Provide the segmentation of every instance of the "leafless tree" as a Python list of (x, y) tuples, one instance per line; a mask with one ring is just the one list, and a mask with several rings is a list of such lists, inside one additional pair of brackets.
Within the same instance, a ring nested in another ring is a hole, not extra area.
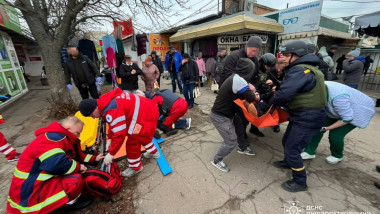
[(114, 20), (126, 20), (129, 18), (134, 18), (138, 15), (141, 14), (151, 21), (153, 26), (145, 26), (134, 22), (135, 27), (142, 29), (154, 29), (154, 26), (160, 26), (168, 23), (168, 18), (177, 15), (169, 10), (175, 5), (180, 5), (183, 9), (188, 0), (6, 0), (6, 3), (20, 10), (22, 18), (26, 21), (31, 33), (39, 46), (44, 60), (45, 67), (53, 95), (59, 95), (64, 99), (69, 99), (69, 94), (66, 88), (60, 60), (61, 52), (62, 47), (74, 36), (77, 31), (85, 26), (99, 25), (105, 20), (111, 21)]

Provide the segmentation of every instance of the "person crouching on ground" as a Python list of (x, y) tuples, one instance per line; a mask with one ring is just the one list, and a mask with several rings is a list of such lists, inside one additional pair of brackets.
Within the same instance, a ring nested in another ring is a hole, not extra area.
[(150, 56), (149, 55), (145, 61), (145, 65), (143, 66), (141, 79), (144, 81), (145, 85), (145, 90), (150, 92), (151, 94), (154, 88), (154, 85), (157, 80), (160, 76), (160, 72), (157, 66), (153, 64), (152, 57)]
[(147, 152), (144, 153), (144, 157), (149, 158), (160, 158), (156, 148), (152, 142), (156, 129), (159, 116), (158, 107), (149, 99), (130, 93), (124, 92), (118, 88), (101, 96), (98, 100), (92, 99), (83, 100), (79, 105), (79, 109), (83, 116), (97, 118), (104, 117), (109, 126), (110, 131), (108, 136), (111, 140), (111, 144), (107, 154), (104, 159), (104, 163), (108, 165), (111, 164), (115, 154), (119, 151), (126, 137), (128, 137), (126, 144), (126, 150), (128, 157), (129, 168), (128, 168), (122, 172), (122, 176), (126, 177), (130, 177), (142, 171), (143, 167), (141, 161), (141, 145), (144, 146)]
[(347, 134), (357, 127), (361, 128), (365, 128), (368, 126), (371, 119), (375, 114), (375, 104), (373, 100), (363, 93), (348, 86), (335, 82), (327, 81), (325, 82), (327, 89), (327, 104), (325, 108), (327, 116), (325, 122), (325, 127), (322, 127), (321, 132), (314, 136), (311, 141), (305, 149), (301, 156), (304, 160), (309, 159), (314, 159), (316, 156), (316, 150), (325, 132), (329, 130), (329, 138), (331, 155), (325, 159), (329, 164), (337, 164), (343, 159), (344, 139)]
[(147, 96), (145, 97), (151, 98), (159, 107), (163, 114), (161, 115), (168, 115), (163, 123), (160, 121), (158, 121), (158, 128), (164, 132), (168, 136), (178, 133), (176, 132), (178, 131), (173, 129), (182, 129), (180, 128), (190, 129), (191, 125), (191, 118), (187, 118), (186, 120), (179, 120), (182, 116), (186, 114), (188, 107), (186, 100), (180, 97), (168, 89), (164, 89), (160, 90), (155, 88), (152, 95), (150, 95), (146, 92)]
[(199, 74), (198, 66), (196, 62), (190, 58), (189, 54), (185, 53), (183, 57), (182, 63), (179, 68), (180, 71), (182, 76), (181, 77), (183, 84), (183, 93), (186, 100), (190, 109), (193, 108), (194, 102), (194, 98), (193, 91), (198, 82)]
[(211, 162), (213, 166), (224, 172), (228, 172), (229, 169), (222, 159), (226, 156), (234, 149), (237, 143), (237, 137), (234, 124), (233, 119), (239, 107), (233, 101), (237, 99), (241, 99), (251, 103), (251, 102), (260, 100), (259, 95), (254, 93), (247, 82), (253, 75), (255, 68), (254, 63), (250, 59), (242, 58), (238, 61), (235, 74), (227, 78), (220, 88), (210, 114), (211, 121), (222, 137), (224, 141)]
[(74, 143), (77, 141), (83, 128), (83, 123), (79, 120), (74, 120), (71, 118), (66, 118), (61, 124), (54, 122), (43, 128), (39, 129), (35, 132), (36, 137), (25, 149), (21, 155), (16, 167), (14, 173), (11, 183), (7, 205), (7, 212), (12, 214), (15, 213), (49, 213), (58, 208), (64, 205), (77, 200), (81, 194), (84, 185), (81, 173), (87, 170), (85, 166), (70, 158), (66, 153), (73, 148)]

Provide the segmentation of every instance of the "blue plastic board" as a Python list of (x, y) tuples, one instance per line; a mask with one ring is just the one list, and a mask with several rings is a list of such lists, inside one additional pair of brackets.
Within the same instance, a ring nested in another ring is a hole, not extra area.
[(164, 156), (160, 148), (156, 139), (154, 138), (153, 137), (153, 142), (157, 149), (160, 155), (161, 156), (157, 159), (156, 159), (160, 169), (164, 176), (171, 173), (172, 171), (172, 169)]

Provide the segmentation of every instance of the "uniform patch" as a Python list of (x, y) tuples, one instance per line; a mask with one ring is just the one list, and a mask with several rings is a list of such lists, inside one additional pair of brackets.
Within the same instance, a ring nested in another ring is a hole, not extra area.
[(308, 69), (303, 72), (306, 74), (310, 72), (311, 71)]
[(46, 138), (51, 141), (57, 142), (61, 141), (67, 137), (63, 134), (61, 133), (51, 132), (47, 132), (49, 133), (45, 133)]
[(113, 118), (112, 117), (111, 115), (107, 114), (106, 117), (106, 121), (109, 123), (111, 123)]
[(134, 129), (133, 134), (139, 134), (142, 128), (143, 127), (139, 124), (136, 124)]

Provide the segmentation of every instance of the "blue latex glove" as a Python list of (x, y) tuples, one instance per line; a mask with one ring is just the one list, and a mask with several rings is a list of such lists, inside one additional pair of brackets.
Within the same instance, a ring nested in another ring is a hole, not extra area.
[(70, 84), (68, 84), (67, 87), (70, 91), (72, 89), (72, 85)]
[(96, 80), (98, 83), (102, 83), (102, 77), (97, 77)]

